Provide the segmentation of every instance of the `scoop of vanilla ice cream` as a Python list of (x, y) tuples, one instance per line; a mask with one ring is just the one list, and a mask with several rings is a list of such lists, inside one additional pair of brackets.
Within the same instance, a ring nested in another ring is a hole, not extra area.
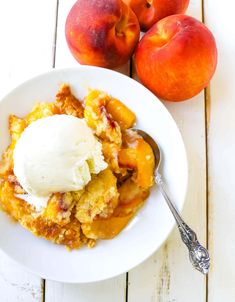
[(30, 124), (24, 131), (16, 144), (13, 156), (14, 162), (14, 173), (24, 190), (29, 194), (36, 197), (48, 197), (53, 193), (75, 191), (82, 189), (91, 179), (91, 173), (98, 173), (107, 167), (107, 163), (104, 160), (102, 153), (102, 146), (93, 135), (92, 131), (86, 124), (84, 120), (68, 115), (56, 115), (40, 119)]

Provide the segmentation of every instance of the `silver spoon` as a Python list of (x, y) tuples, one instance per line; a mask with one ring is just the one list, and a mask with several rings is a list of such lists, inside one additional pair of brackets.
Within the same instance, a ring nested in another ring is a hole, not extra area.
[(184, 222), (175, 206), (170, 199), (164, 187), (165, 187), (163, 182), (162, 177), (159, 172), (159, 168), (161, 160), (161, 153), (159, 147), (153, 138), (148, 134), (142, 130), (136, 129), (131, 129), (136, 132), (151, 146), (155, 156), (155, 170), (154, 175), (155, 175), (154, 179), (167, 203), (176, 221), (182, 240), (188, 248), (189, 252), (189, 257), (191, 262), (193, 266), (203, 274), (207, 274), (209, 270), (210, 264), (210, 259), (209, 255), (208, 250), (199, 243), (197, 239), (196, 233)]

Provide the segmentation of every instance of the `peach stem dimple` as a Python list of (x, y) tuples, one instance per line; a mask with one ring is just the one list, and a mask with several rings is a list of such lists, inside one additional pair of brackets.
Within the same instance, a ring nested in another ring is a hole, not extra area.
[(148, 0), (146, 4), (146, 7), (149, 8), (153, 5), (152, 4), (153, 0)]
[(120, 19), (118, 23), (116, 25), (115, 30), (117, 34), (118, 35), (122, 36), (124, 33), (124, 29), (127, 23), (127, 19), (124, 14), (123, 14)]

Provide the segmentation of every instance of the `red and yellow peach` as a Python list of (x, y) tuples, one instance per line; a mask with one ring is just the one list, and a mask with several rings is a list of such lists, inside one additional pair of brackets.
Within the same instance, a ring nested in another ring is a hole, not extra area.
[(139, 39), (140, 30), (138, 20), (136, 16), (129, 6), (125, 4), (122, 0), (78, 0), (71, 9), (66, 20), (65, 32), (68, 45), (74, 57), (79, 63), (87, 65), (93, 65), (110, 68), (114, 68), (127, 62), (133, 53), (136, 45)]
[(135, 54), (135, 62), (137, 73), (142, 83), (160, 98), (165, 100), (176, 101), (180, 101), (188, 99), (194, 96), (207, 86), (215, 71), (217, 63), (217, 51), (215, 39), (210, 31), (204, 24), (190, 16), (182, 15), (172, 15), (161, 20), (154, 25), (144, 36), (138, 45)]
[(145, 31), (149, 29), (154, 24), (158, 21), (170, 15), (177, 14), (181, 14), (185, 12), (188, 6), (189, 2), (189, 0), (125, 0), (123, 1), (130, 5), (130, 6), (137, 16), (140, 24), (141, 30)]

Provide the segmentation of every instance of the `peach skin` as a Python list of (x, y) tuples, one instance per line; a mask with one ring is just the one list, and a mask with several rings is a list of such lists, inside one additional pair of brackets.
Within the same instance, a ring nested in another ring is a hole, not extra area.
[(87, 65), (94, 65), (109, 68), (114, 68), (127, 62), (133, 54), (136, 44), (138, 43), (140, 31), (138, 20), (136, 16), (129, 6), (120, 0), (78, 0), (71, 9), (67, 17), (65, 28), (65, 32), (67, 43), (72, 54), (79, 63)]
[(136, 14), (139, 21), (140, 25), (142, 31), (145, 31), (151, 28), (153, 24), (167, 16), (175, 14), (181, 14), (185, 12), (188, 6), (189, 2), (189, 0), (124, 0), (124, 2), (128, 4)]
[(137, 73), (142, 83), (160, 98), (165, 100), (174, 101), (182, 101), (193, 97), (206, 87), (211, 79), (215, 71), (217, 63), (217, 51), (215, 39), (210, 31), (204, 24), (190, 16), (182, 15), (173, 15), (163, 19), (158, 22), (149, 30), (138, 44), (135, 54), (135, 62)]

